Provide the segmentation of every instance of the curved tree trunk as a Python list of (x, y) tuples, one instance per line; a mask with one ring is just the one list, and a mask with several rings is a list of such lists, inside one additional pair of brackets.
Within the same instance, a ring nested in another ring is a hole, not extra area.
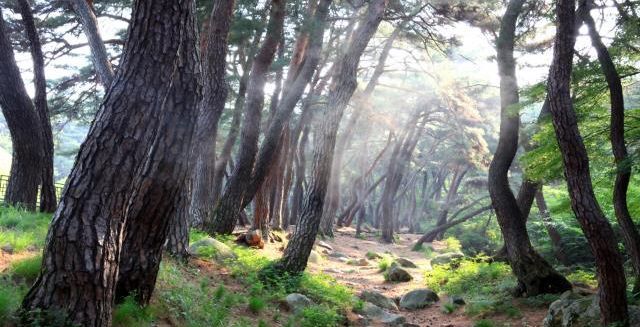
[(432, 242), (443, 233), (450, 228), (466, 221), (484, 212), (492, 209), (491, 205), (480, 208), (458, 219), (453, 219), (446, 223), (442, 225), (436, 227), (430, 231), (426, 233), (418, 240), (414, 246), (414, 248), (419, 248), (423, 243), (428, 242)]
[(620, 326), (629, 326), (626, 293), (626, 282), (622, 258), (617, 248), (613, 229), (601, 210), (594, 194), (590, 174), (588, 155), (578, 128), (578, 124), (571, 97), (571, 75), (577, 29), (575, 25), (575, 0), (558, 0), (556, 7), (556, 35), (553, 59), (549, 73), (548, 90), (552, 120), (564, 164), (564, 171), (573, 210), (589, 243), (596, 260), (596, 265), (598, 273), (600, 305), (602, 321), (604, 325), (616, 324)]
[(497, 54), (500, 77), (501, 111), (501, 119), (499, 140), (498, 145), (489, 169), (489, 191), (506, 246), (508, 260), (513, 272), (518, 280), (518, 287), (517, 292), (522, 295), (532, 296), (544, 293), (557, 293), (571, 289), (571, 284), (551, 267), (532, 247), (526, 228), (526, 222), (509, 185), (508, 172), (518, 147), (519, 115), (515, 110), (519, 101), (517, 81), (515, 73), (515, 60), (513, 56), (516, 23), (523, 6), (524, 0), (511, 0), (503, 17), (497, 42)]
[(613, 192), (613, 200), (616, 217), (622, 233), (626, 249), (631, 259), (635, 274), (633, 293), (640, 293), (640, 235), (629, 212), (627, 201), (627, 192), (631, 176), (631, 165), (627, 151), (624, 133), (624, 101), (623, 90), (620, 77), (613, 61), (596, 28), (595, 23), (589, 12), (589, 8), (586, 1), (581, 1), (581, 15), (588, 28), (590, 37), (593, 45), (596, 50), (602, 71), (609, 87), (611, 108), (610, 129), (610, 136), (613, 153), (617, 167), (616, 176)]
[(382, 18), (388, 0), (374, 0), (370, 2), (366, 16), (355, 32), (347, 51), (337, 61), (338, 68), (333, 76), (327, 105), (324, 109), (324, 115), (317, 133), (314, 138), (314, 151), (311, 181), (300, 219), (292, 236), (278, 265), (280, 269), (292, 274), (300, 274), (306, 267), (308, 258), (314, 243), (318, 231), (328, 184), (330, 176), (337, 131), (344, 111), (357, 85), (357, 70), (361, 56), (371, 38), (375, 33)]
[(215, 210), (210, 224), (204, 225), (204, 230), (212, 234), (230, 234), (233, 230), (239, 214), (244, 207), (244, 199), (247, 188), (251, 181), (251, 174), (253, 169), (258, 148), (262, 110), (264, 103), (264, 90), (267, 74), (274, 59), (280, 41), (280, 37), (284, 22), (286, 1), (282, 0), (272, 0), (270, 17), (265, 39), (253, 63), (247, 89), (247, 97), (245, 103), (245, 117), (242, 128), (240, 147), (235, 169), (229, 179), (224, 192)]
[(19, 0), (19, 6), (22, 19), (30, 45), (31, 54), (34, 68), (34, 75), (35, 97), (34, 101), (35, 109), (38, 115), (42, 137), (43, 157), (41, 178), (40, 201), (40, 211), (45, 212), (53, 212), (57, 206), (54, 178), (54, 145), (48, 106), (47, 104), (46, 81), (44, 69), (44, 59), (39, 36), (36, 27), (31, 7), (28, 0)]
[(10, 175), (5, 196), (5, 202), (15, 206), (25, 207), (30, 210), (35, 210), (38, 188), (41, 181), (44, 154), (42, 145), (43, 139), (41, 131), (39, 127), (41, 124), (33, 103), (29, 97), (16, 62), (5, 22), (0, 11), (0, 106), (7, 123), (12, 140), (13, 152)]
[[(43, 311), (54, 310), (65, 314), (71, 322), (84, 326), (110, 326), (117, 278), (123, 280), (126, 275), (118, 274), (120, 260), (130, 256), (135, 247), (122, 251), (124, 238), (139, 237), (139, 242), (153, 242), (142, 249), (154, 248), (148, 255), (148, 265), (152, 266), (158, 262), (176, 197), (180, 194), (187, 173), (186, 166), (192, 130), (195, 123), (197, 102), (200, 97), (199, 76), (199, 63), (196, 39), (195, 5), (193, 1), (134, 1), (130, 28), (119, 74), (112, 84), (85, 141), (82, 145), (48, 234), (40, 275), (24, 299), (21, 309), (27, 313), (37, 309)], [(156, 279), (152, 268), (149, 275), (144, 276), (145, 282)], [(140, 297), (149, 295), (141, 292)]]

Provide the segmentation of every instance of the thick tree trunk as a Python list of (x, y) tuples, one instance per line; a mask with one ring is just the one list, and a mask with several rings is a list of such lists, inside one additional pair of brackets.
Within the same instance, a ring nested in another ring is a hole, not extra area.
[(588, 155), (578, 128), (577, 118), (574, 110), (570, 91), (573, 54), (577, 30), (575, 23), (575, 0), (558, 0), (556, 7), (556, 37), (554, 47), (554, 55), (549, 74), (548, 89), (552, 119), (564, 165), (564, 171), (573, 210), (589, 243), (596, 260), (596, 265), (598, 273), (600, 305), (602, 321), (604, 325), (617, 324), (621, 326), (629, 326), (626, 293), (626, 281), (621, 256), (618, 250), (613, 230), (600, 208), (593, 191), (590, 174)]
[(98, 77), (105, 90), (109, 88), (114, 78), (114, 72), (105, 46), (99, 31), (97, 19), (95, 15), (90, 1), (82, 0), (67, 0), (77, 15), (87, 38), (92, 55), (92, 61)]
[(15, 206), (25, 207), (30, 210), (35, 210), (38, 189), (41, 179), (44, 155), (43, 150), (43, 140), (42, 133), (40, 128), (41, 124), (33, 103), (29, 97), (17, 66), (5, 22), (0, 11), (0, 106), (8, 126), (12, 142), (13, 152), (10, 175), (5, 196), (5, 202)]
[(543, 293), (557, 293), (571, 289), (571, 284), (562, 276), (555, 271), (532, 247), (526, 228), (526, 222), (523, 217), (515, 197), (510, 188), (508, 178), (508, 172), (517, 150), (518, 144), (519, 116), (513, 109), (519, 103), (517, 81), (515, 73), (515, 60), (513, 56), (516, 23), (524, 2), (523, 0), (511, 0), (501, 22), (500, 32), (497, 41), (497, 53), (500, 78), (501, 108), (501, 119), (499, 140), (498, 145), (489, 169), (489, 191), (506, 246), (508, 260), (513, 272), (518, 280), (518, 293), (529, 297)]
[(228, 90), (225, 78), (226, 74), (227, 39), (233, 14), (234, 1), (215, 1), (209, 18), (210, 22), (204, 36), (204, 47), (202, 60), (203, 74), (203, 98), (199, 106), (199, 114), (192, 152), (192, 156), (195, 160), (192, 176), (191, 202), (188, 210), (196, 225), (200, 225), (212, 215), (215, 204), (213, 194), (214, 189), (215, 159), (216, 153), (215, 148), (218, 123), (225, 106)]
[(371, 38), (375, 33), (382, 18), (388, 0), (374, 0), (370, 2), (366, 16), (355, 32), (347, 51), (338, 60), (337, 64), (339, 68), (335, 70), (335, 74), (332, 81), (327, 105), (324, 109), (324, 115), (319, 129), (314, 138), (314, 151), (311, 181), (300, 219), (279, 264), (280, 269), (292, 274), (299, 274), (306, 268), (308, 257), (313, 246), (318, 230), (328, 183), (330, 176), (337, 131), (345, 108), (357, 86), (357, 70), (361, 56)]
[[(22, 308), (27, 314), (33, 310), (58, 311), (66, 315), (71, 322), (84, 326), (110, 326), (116, 281), (128, 281), (129, 276), (117, 271), (122, 258), (125, 268), (134, 254), (144, 251), (147, 273), (134, 288), (141, 291), (139, 296), (145, 298), (152, 287), (170, 219), (174, 213), (176, 199), (182, 190), (187, 172), (186, 167), (191, 136), (196, 117), (195, 108), (200, 97), (199, 76), (199, 63), (196, 39), (195, 5), (193, 1), (135, 1), (120, 72), (112, 84), (85, 141), (82, 145), (48, 234), (40, 276), (24, 299)], [(146, 243), (144, 247), (136, 247), (131, 238)]]
[(35, 109), (38, 115), (42, 137), (43, 156), (41, 182), (40, 197), (40, 211), (45, 212), (53, 212), (57, 206), (54, 181), (54, 145), (48, 106), (47, 104), (46, 81), (44, 69), (44, 59), (39, 36), (35, 23), (31, 7), (28, 0), (19, 0), (19, 6), (22, 19), (30, 45), (31, 54), (34, 68), (34, 75), (35, 97), (34, 101)]
[(185, 189), (177, 201), (176, 211), (171, 220), (168, 234), (165, 247), (166, 247), (168, 253), (174, 257), (180, 259), (186, 259), (189, 255), (188, 251), (189, 243), (189, 218), (188, 205), (187, 203), (191, 197), (189, 196), (190, 190), (189, 182), (186, 183)]
[(626, 249), (631, 259), (635, 274), (633, 293), (640, 293), (640, 235), (629, 212), (627, 201), (627, 192), (631, 176), (631, 165), (627, 151), (624, 133), (624, 101), (623, 90), (620, 77), (613, 61), (596, 28), (595, 23), (589, 12), (590, 8), (586, 0), (581, 0), (581, 15), (588, 28), (592, 44), (596, 50), (601, 67), (609, 88), (611, 108), (610, 129), (610, 136), (613, 153), (617, 167), (616, 176), (613, 192), (613, 200), (615, 213), (624, 241)]
[(270, 17), (265, 39), (253, 63), (248, 84), (245, 106), (245, 115), (241, 135), (241, 142), (235, 169), (229, 179), (224, 192), (213, 214), (213, 218), (210, 224), (204, 225), (204, 229), (211, 234), (230, 234), (233, 230), (239, 214), (244, 207), (244, 199), (246, 190), (251, 182), (251, 177), (258, 148), (262, 108), (264, 104), (264, 88), (268, 71), (275, 57), (284, 23), (286, 1), (282, 0), (272, 0)]

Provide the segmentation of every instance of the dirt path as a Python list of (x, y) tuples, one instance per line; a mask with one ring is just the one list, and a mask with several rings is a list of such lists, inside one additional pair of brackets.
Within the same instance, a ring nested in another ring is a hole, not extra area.
[[(418, 268), (406, 268), (413, 277), (413, 281), (402, 283), (390, 283), (385, 281), (383, 274), (379, 272), (377, 262), (371, 260), (368, 266), (360, 267), (347, 264), (344, 259), (324, 255), (322, 261), (310, 264), (308, 270), (314, 272), (323, 272), (332, 276), (341, 283), (352, 288), (357, 294), (364, 290), (375, 290), (391, 298), (398, 298), (410, 290), (425, 287), (424, 278), (425, 271), (431, 267), (430, 260), (421, 252), (410, 251), (413, 245), (420, 235), (410, 234), (400, 234), (398, 241), (394, 244), (381, 244), (372, 236), (365, 239), (354, 238), (355, 232), (352, 228), (344, 228), (337, 231), (334, 240), (324, 241), (332, 247), (334, 252), (338, 252), (356, 260), (366, 257), (366, 253), (370, 251), (380, 254), (391, 253), (396, 257), (402, 257), (410, 260), (418, 266)], [(446, 297), (430, 307), (415, 311), (403, 311), (399, 312), (406, 317), (408, 323), (426, 327), (465, 327), (474, 325), (474, 320), (466, 315), (463, 309), (459, 309), (450, 314), (444, 312), (442, 307), (447, 301)], [(514, 319), (499, 316), (489, 317), (495, 321), (503, 323), (508, 326), (523, 326), (532, 327), (541, 326), (546, 310), (522, 307), (522, 318)], [(437, 250), (445, 245), (435, 242), (432, 246)], [(321, 247), (316, 246), (317, 250), (322, 251)]]

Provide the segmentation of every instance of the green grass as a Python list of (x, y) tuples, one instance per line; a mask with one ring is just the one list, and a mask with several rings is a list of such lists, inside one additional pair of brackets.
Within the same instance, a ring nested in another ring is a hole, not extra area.
[(520, 310), (513, 306), (509, 291), (517, 284), (508, 265), (504, 263), (487, 263), (481, 260), (462, 260), (454, 264), (438, 265), (425, 274), (425, 284), (433, 291), (450, 295), (463, 295), (467, 304), (465, 308), (465, 313), (471, 316), (479, 316), (494, 313), (501, 313), (513, 318), (521, 316)]
[(483, 319), (478, 321), (477, 320), (474, 324), (474, 327), (496, 327), (500, 326), (500, 325), (493, 321), (489, 319)]
[(40, 271), (42, 260), (42, 255), (36, 256), (24, 259), (18, 261), (12, 262), (11, 266), (10, 273), (14, 278), (20, 278), (25, 280), (29, 283), (33, 282), (37, 278)]
[(298, 321), (300, 327), (333, 327), (338, 326), (341, 319), (340, 315), (336, 311), (330, 307), (325, 305), (314, 305), (303, 309), (301, 315), (299, 323)]
[(9, 244), (15, 252), (23, 252), (31, 247), (35, 249), (43, 247), (45, 241), (48, 228), (51, 218), (50, 214), (30, 212), (25, 210), (9, 207), (0, 207), (0, 247)]
[(149, 307), (141, 307), (132, 296), (129, 296), (121, 303), (115, 307), (113, 315), (113, 326), (123, 327), (148, 326), (153, 322), (153, 315)]
[(259, 313), (265, 308), (266, 304), (265, 300), (263, 298), (256, 296), (251, 296), (248, 301), (248, 307), (250, 311), (256, 314)]
[(462, 246), (459, 240), (452, 236), (445, 238), (444, 240), (445, 244), (445, 248), (441, 251), (444, 253), (456, 252), (460, 252), (462, 248)]
[(589, 286), (593, 288), (596, 288), (598, 284), (597, 278), (595, 272), (591, 271), (578, 269), (578, 270), (573, 271), (566, 276), (569, 281), (573, 283), (581, 283)]

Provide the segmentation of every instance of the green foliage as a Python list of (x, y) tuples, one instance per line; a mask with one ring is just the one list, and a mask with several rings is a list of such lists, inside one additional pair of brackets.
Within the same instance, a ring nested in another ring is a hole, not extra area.
[(216, 287), (208, 283), (194, 282), (194, 277), (198, 276), (198, 271), (167, 258), (162, 261), (158, 277), (157, 297), (159, 303), (154, 305), (154, 312), (166, 312), (172, 316), (184, 321), (186, 326), (217, 326), (221, 327), (229, 325), (230, 310), (241, 301), (241, 297), (228, 293), (221, 284)]
[(474, 323), (474, 327), (496, 327), (501, 326), (492, 320), (488, 319), (481, 319), (483, 320), (479, 320)]
[(517, 284), (508, 265), (504, 263), (488, 263), (480, 258), (475, 258), (474, 260), (464, 259), (456, 263), (434, 266), (432, 271), (425, 273), (425, 282), (428, 287), (438, 293), (442, 292), (450, 295), (455, 294), (464, 294), (466, 303), (465, 313), (471, 316), (475, 316), (497, 312), (505, 314), (511, 317), (518, 317), (521, 313), (510, 301), (509, 291)]
[(189, 239), (190, 243), (196, 242), (202, 239), (209, 237), (210, 236), (206, 233), (195, 229), (191, 229), (189, 233)]
[(394, 261), (393, 258), (387, 255), (383, 255), (381, 260), (378, 263), (379, 272), (385, 272), (390, 268)]
[(442, 307), (443, 312), (449, 314), (453, 313), (457, 308), (457, 307), (455, 304), (451, 303), (445, 303)]
[(30, 247), (41, 248), (44, 244), (49, 223), (52, 215), (48, 214), (31, 212), (21, 209), (10, 207), (0, 207), (0, 247), (9, 243), (15, 252), (22, 252)]
[(303, 309), (301, 314), (300, 327), (332, 327), (337, 326), (341, 319), (340, 315), (333, 309), (328, 306), (324, 305), (314, 305)]
[(15, 311), (19, 308), (20, 302), (22, 298), (26, 292), (26, 285), (17, 285), (11, 281), (5, 276), (0, 276), (0, 321), (9, 322), (15, 319), (14, 315)]
[(42, 256), (39, 255), (28, 258), (13, 262), (12, 261), (10, 272), (13, 278), (21, 278), (25, 280), (29, 283), (33, 282), (39, 276), (42, 260)]
[(128, 327), (141, 326), (149, 326), (153, 319), (153, 316), (148, 308), (139, 305), (132, 296), (127, 296), (124, 301), (115, 307), (113, 315), (113, 325), (116, 326)]
[(248, 303), (248, 307), (251, 312), (256, 313), (256, 314), (260, 312), (265, 308), (266, 304), (265, 300), (263, 298), (255, 296), (251, 296), (249, 299)]
[(597, 278), (595, 272), (581, 269), (577, 269), (566, 275), (568, 280), (573, 283), (579, 283), (587, 285), (593, 288), (596, 288), (598, 284)]
[(442, 252), (445, 253), (456, 252), (460, 252), (462, 248), (460, 241), (456, 238), (452, 236), (445, 238), (444, 241), (446, 245)]

